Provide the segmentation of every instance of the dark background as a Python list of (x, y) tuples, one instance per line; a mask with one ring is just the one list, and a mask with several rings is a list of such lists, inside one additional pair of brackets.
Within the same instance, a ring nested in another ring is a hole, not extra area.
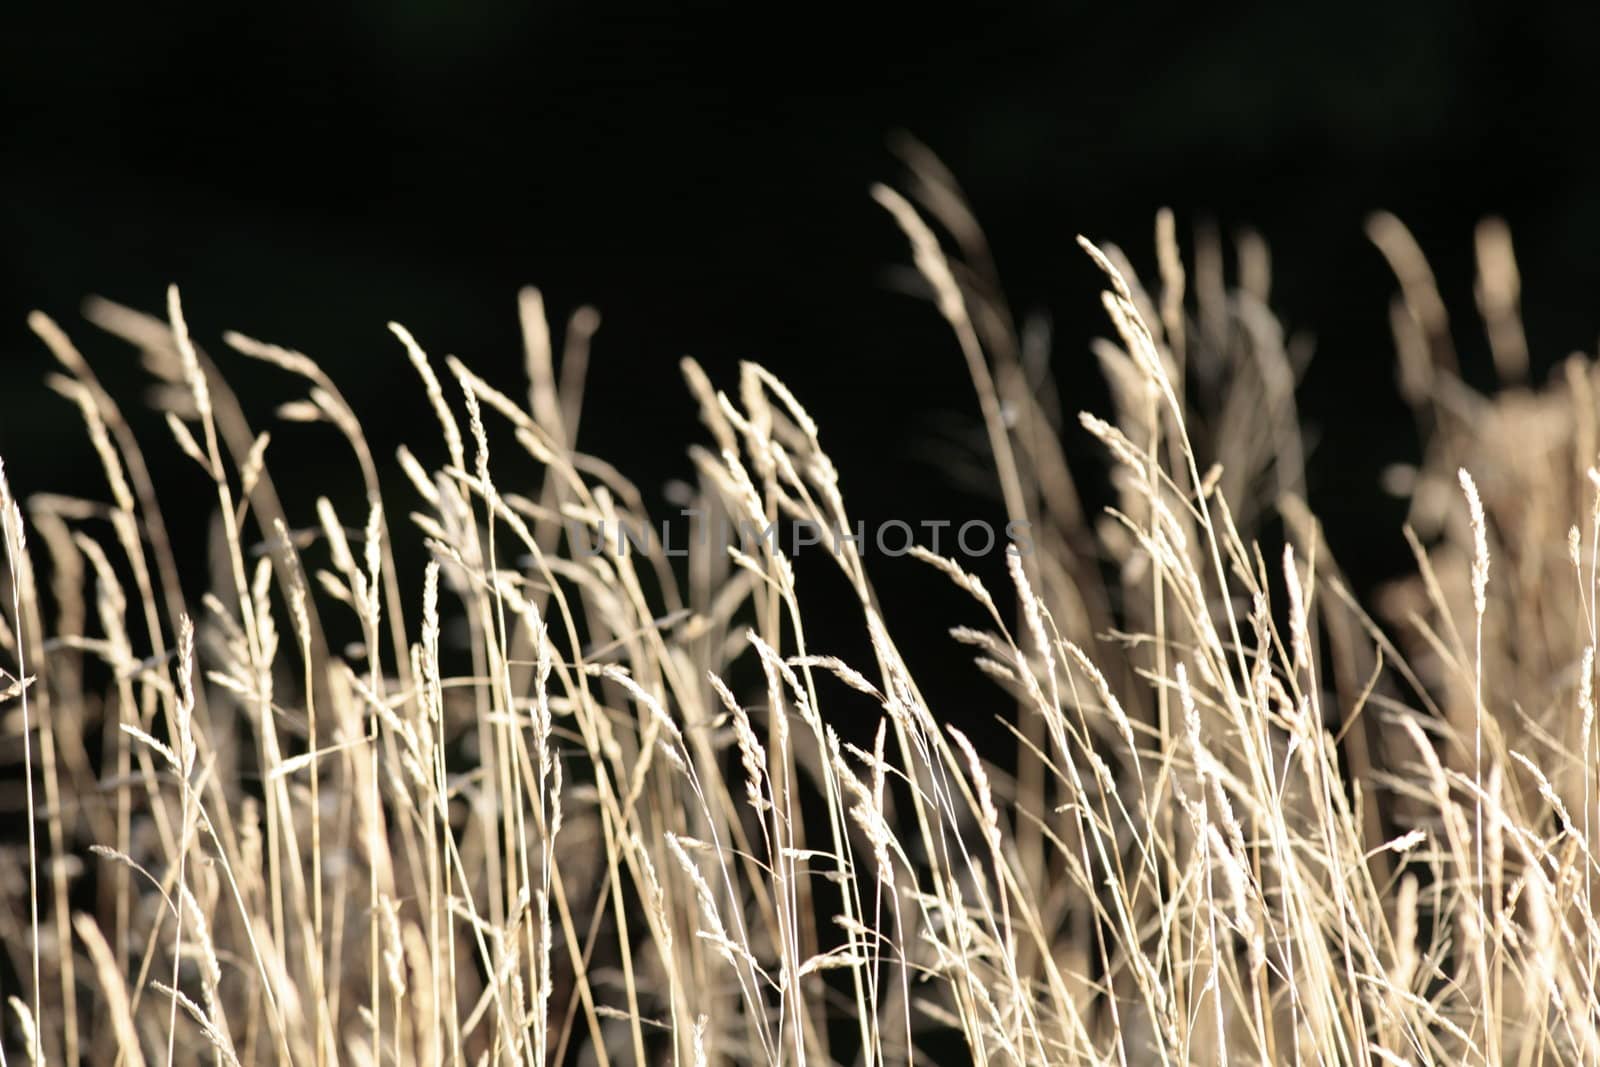
[[(22, 321), (40, 307), (66, 325), (130, 409), (139, 378), (124, 348), (77, 320), (78, 302), (91, 291), (157, 311), (169, 280), (181, 284), (192, 328), (220, 359), (224, 327), (306, 350), (344, 387), (383, 460), (404, 439), (429, 463), (442, 458), (419, 386), (383, 323), (401, 319), (437, 359), (450, 352), (509, 388), (521, 373), (514, 293), (538, 283), (557, 321), (583, 302), (602, 311), (580, 446), (613, 461), (660, 504), (662, 482), (689, 471), (683, 447), (704, 440), (675, 364), (687, 352), (727, 385), (740, 358), (756, 358), (789, 382), (817, 416), (860, 519), (996, 516), (994, 501), (956, 483), (947, 448), (977, 435), (976, 408), (959, 354), (933, 310), (891, 284), (907, 246), (866, 189), (899, 173), (886, 138), (904, 128), (931, 145), (960, 178), (991, 238), (1014, 307), (1049, 314), (1068, 406), (1096, 406), (1103, 396), (1086, 342), (1104, 329), (1097, 278), (1071, 240), (1077, 232), (1118, 243), (1148, 272), (1155, 209), (1174, 206), (1186, 239), (1197, 223), (1258, 227), (1274, 249), (1274, 305), (1291, 330), (1315, 335), (1317, 354), (1302, 400), (1316, 437), (1311, 492), (1344, 565), (1365, 585), (1404, 565), (1399, 509), (1376, 486), (1382, 465), (1416, 456), (1404, 409), (1394, 394), (1386, 305), (1395, 285), (1360, 225), (1374, 207), (1397, 211), (1429, 252), (1452, 309), (1469, 378), (1487, 370), (1486, 347), (1473, 329), (1471, 227), (1487, 212), (1510, 219), (1524, 271), (1524, 308), (1537, 370), (1597, 339), (1600, 215), (1592, 63), (1600, 16), (1577, 5), (1339, 4), (1326, 16), (1292, 5), (1168, 12), (1142, 5), (848, 7), (682, 4), (669, 16), (617, 5), (365, 1), (220, 12), (212, 5), (14, 5), (0, 34), (0, 449), (17, 489), (106, 493), (75, 412), (39, 384), (51, 364)], [(922, 641), (915, 655), (959, 699), (987, 691), (935, 631), (974, 618), (942, 581), (907, 562), (875, 561), (892, 619)], [(355, 474), (327, 430), (282, 428), (269, 459), (303, 521), (316, 491), (354, 501)], [(285, 377), (231, 360), (259, 426), (294, 392)], [(174, 458), (157, 465), (169, 493), (201, 495), (194, 472)], [(855, 622), (811, 635), (824, 652), (858, 650)], [(175, 455), (157, 422), (139, 425), (151, 452)]]

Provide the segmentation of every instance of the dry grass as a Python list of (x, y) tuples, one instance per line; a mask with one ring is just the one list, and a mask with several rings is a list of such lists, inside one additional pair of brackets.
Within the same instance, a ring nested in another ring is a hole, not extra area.
[[(109, 501), (3, 496), (5, 567), (0, 688), (31, 815), (3, 891), (12, 1060), (35, 1063), (398, 1064), (621, 1063), (1600, 1063), (1593, 717), (1600, 513), (1595, 364), (1575, 357), (1550, 389), (1529, 392), (1509, 239), (1494, 226), (1480, 232), (1480, 306), (1506, 391), (1481, 398), (1457, 379), (1444, 309), (1416, 247), (1392, 218), (1371, 227), (1403, 285), (1393, 313), (1404, 393), (1429, 441), (1426, 463), (1394, 478), (1412, 496), (1417, 572), (1367, 615), (1350, 595), (1305, 503), (1295, 387), (1301, 368), (1270, 313), (1265, 249), (1247, 238), (1230, 286), (1215, 246), (1180, 254), (1169, 215), (1157, 223), (1158, 287), (1144, 290), (1117, 249), (1083, 245), (1104, 271), (1114, 339), (1097, 344), (1113, 410), (1063, 426), (1042, 355), (1020, 338), (953, 181), (915, 149), (907, 195), (877, 189), (968, 362), (1009, 520), (1029, 523), (1034, 552), (1009, 554), (1009, 587), (988, 589), (953, 561), (923, 553), (930, 582), (954, 581), (973, 601), (950, 634), (996, 682), (1004, 746), (969, 740), (907, 669), (854, 544), (830, 556), (858, 598), (872, 662), (841, 663), (809, 620), (783, 549), (763, 539), (736, 550), (577, 552), (566, 526), (648, 522), (640, 494), (608, 464), (573, 449), (592, 313), (574, 317), (560, 361), (537, 293), (522, 295), (529, 396), (515, 400), (392, 327), (435, 413), (441, 441), (397, 453), (412, 499), (385, 499), (376, 458), (338, 389), (308, 356), (230, 333), (227, 346), (302, 382), (285, 420), (325, 423), (344, 438), (367, 496), (361, 513), (287, 514), (273, 483), (271, 446), (188, 331), (176, 291), (162, 319), (96, 302), (92, 322), (141, 349), (193, 481), (215, 497), (211, 589), (191, 596), (131, 427), (62, 330), (34, 317), (104, 467)], [(764, 527), (783, 516), (850, 530), (839, 478), (801, 401), (755, 364), (725, 393), (685, 362), (711, 445), (691, 447), (701, 511)], [(1077, 492), (1060, 441), (1085, 430), (1106, 446), (1115, 506), (1092, 515)], [(537, 465), (539, 492), (521, 496), (496, 479), (490, 443)], [(419, 584), (396, 572), (394, 544), (421, 538), (429, 557)], [(839, 734), (844, 719), (876, 723), (870, 746)]]

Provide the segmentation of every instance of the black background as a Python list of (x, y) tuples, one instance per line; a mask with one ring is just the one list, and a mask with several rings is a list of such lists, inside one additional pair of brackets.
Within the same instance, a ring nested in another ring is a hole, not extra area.
[[(1078, 233), (1118, 243), (1148, 272), (1154, 211), (1172, 205), (1186, 238), (1198, 223), (1259, 228), (1274, 249), (1274, 305), (1291, 330), (1315, 336), (1317, 355), (1302, 398), (1314, 435), (1312, 498), (1344, 563), (1363, 586), (1404, 565), (1399, 507), (1378, 492), (1377, 471), (1416, 452), (1393, 382), (1386, 314), (1393, 280), (1360, 228), (1369, 210), (1388, 207), (1412, 226), (1440, 274), (1470, 378), (1482, 379), (1489, 362), (1471, 310), (1471, 227), (1487, 212), (1509, 218), (1523, 266), (1526, 319), (1537, 370), (1597, 339), (1600, 211), (1591, 63), (1600, 29), (1595, 7), (1523, 3), (1493, 9), (1443, 2), (1162, 10), (1142, 4), (858, 7), (679, 4), (667, 14), (622, 5), (366, 1), (347, 5), (11, 5), (0, 33), (0, 361), (0, 449), (16, 489), (106, 493), (75, 412), (40, 384), (51, 363), (23, 322), (38, 307), (65, 324), (129, 409), (140, 378), (124, 347), (77, 320), (78, 302), (91, 291), (158, 312), (167, 282), (180, 283), (194, 333), (221, 359), (220, 330), (233, 328), (310, 352), (345, 389), (385, 465), (402, 439), (430, 463), (442, 456), (419, 386), (383, 323), (402, 320), (437, 358), (451, 352), (507, 388), (521, 373), (514, 295), (522, 283), (540, 284), (556, 320), (584, 302), (602, 311), (580, 446), (618, 464), (659, 504), (663, 481), (689, 472), (684, 446), (703, 439), (675, 363), (690, 353), (727, 385), (740, 358), (758, 359), (790, 383), (820, 421), (858, 518), (961, 519), (999, 514), (994, 500), (962, 483), (948, 455), (977, 439), (976, 406), (958, 353), (931, 307), (896, 290), (907, 246), (866, 189), (899, 173), (886, 138), (904, 128), (931, 145), (961, 180), (990, 236), (1014, 307), (1050, 315), (1067, 405), (1096, 407), (1104, 399), (1086, 343), (1104, 330), (1095, 275), (1071, 240)], [(961, 700), (989, 691), (955, 660), (939, 628), (976, 619), (941, 579), (904, 560), (871, 564), (919, 663)], [(327, 430), (283, 427), (268, 458), (300, 522), (317, 492), (355, 504), (356, 476)], [(283, 376), (227, 359), (259, 427), (294, 390)], [(171, 508), (203, 514), (203, 485), (179, 457), (156, 463)], [(828, 579), (817, 577), (821, 651), (859, 651), (854, 625), (831, 627)], [(158, 422), (140, 421), (150, 452), (175, 457)]]

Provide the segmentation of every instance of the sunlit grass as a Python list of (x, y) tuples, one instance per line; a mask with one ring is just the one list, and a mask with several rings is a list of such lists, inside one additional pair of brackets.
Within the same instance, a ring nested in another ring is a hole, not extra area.
[[(0, 689), (30, 813), (3, 914), (11, 1056), (20, 1062), (385, 1064), (616, 1063), (1600, 1063), (1594, 880), (1594, 661), (1600, 486), (1595, 364), (1575, 356), (1547, 389), (1480, 397), (1459, 381), (1446, 313), (1415, 244), (1392, 217), (1370, 224), (1402, 283), (1393, 311), (1401, 390), (1428, 442), (1424, 463), (1390, 472), (1413, 503), (1410, 526), (1367, 536), (1410, 540), (1418, 568), (1363, 611), (1306, 504), (1295, 362), (1270, 311), (1265, 248), (1246, 236), (1233, 283), (1215, 246), (1182, 251), (1169, 213), (1156, 220), (1157, 286), (1146, 290), (1115, 247), (1082, 243), (1104, 274), (1111, 337), (1093, 348), (1110, 386), (1111, 410), (1058, 420), (1047, 366), (1021, 342), (976, 227), (943, 169), (913, 152), (908, 193), (873, 192), (900, 230), (970, 372), (1008, 521), (1029, 530), (1028, 551), (1007, 551), (1008, 585), (989, 589), (955, 560), (919, 550), (930, 583), (953, 583), (971, 599), (948, 644), (994, 680), (993, 725), (917, 683), (880, 611), (867, 558), (847, 539), (826, 552), (857, 599), (871, 660), (840, 661), (839, 617), (809, 614), (783, 543), (696, 541), (688, 557), (573, 531), (652, 525), (640, 493), (611, 465), (574, 449), (588, 335), (558, 363), (539, 294), (522, 294), (528, 397), (511, 398), (395, 324), (394, 366), (410, 369), (438, 424), (394, 453), (370, 443), (338, 388), (309, 356), (231, 333), (215, 363), (189, 334), (175, 289), (163, 318), (96, 301), (88, 317), (144, 355), (174, 447), (194, 464), (188, 482), (154, 486), (130, 424), (63, 331), (40, 314), (30, 324), (62, 367), (51, 384), (79, 410), (105, 473), (107, 499), (13, 498), (0, 476), (6, 555)], [(688, 451), (705, 520), (854, 529), (845, 506), (853, 456), (836, 465), (799, 397), (754, 363), (721, 384), (684, 362), (704, 425)], [(322, 422), (342, 437), (367, 499), (361, 511), (288, 514), (274, 482), (271, 440), (219, 368), (243, 356), (267, 362), (304, 388), (275, 434)], [(1497, 371), (1512, 386), (1527, 375), (1509, 236), (1493, 224), (1479, 232), (1480, 305)], [(178, 559), (159, 502), (201, 487), (218, 518), (209, 561)], [(1086, 433), (1103, 445), (1114, 501), (1099, 512), (1078, 492), (1062, 441)], [(401, 575), (394, 546), (410, 542), (428, 553), (420, 576)], [(510, 461), (541, 474), (535, 490), (496, 479)], [(587, 413), (588, 439), (606, 441), (606, 411)]]

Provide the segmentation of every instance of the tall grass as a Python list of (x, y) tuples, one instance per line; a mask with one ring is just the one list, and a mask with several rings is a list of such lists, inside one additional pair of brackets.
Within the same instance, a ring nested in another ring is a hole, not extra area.
[[(63, 331), (41, 314), (31, 319), (104, 467), (106, 499), (14, 498), (0, 475), (6, 558), (0, 685), (30, 817), (4, 885), (9, 1058), (22, 1063), (410, 1064), (840, 1063), (1598, 1063), (1594, 704), (1600, 485), (1595, 364), (1576, 356), (1549, 387), (1530, 392), (1509, 237), (1492, 225), (1480, 231), (1480, 307), (1506, 392), (1479, 397), (1457, 377), (1449, 323), (1422, 256), (1395, 219), (1374, 218), (1371, 231), (1402, 283), (1393, 311), (1402, 392), (1425, 435), (1426, 461), (1390, 474), (1411, 499), (1416, 575), (1361, 608), (1306, 505), (1296, 386), (1302, 365), (1270, 313), (1266, 250), (1246, 237), (1232, 283), (1213, 244), (1181, 252), (1169, 213), (1156, 220), (1158, 285), (1146, 290), (1116, 248), (1082, 243), (1104, 274), (1112, 339), (1096, 343), (1111, 410), (1063, 421), (1044, 357), (1006, 310), (983, 239), (948, 174), (915, 150), (907, 193), (875, 189), (967, 361), (1008, 519), (1028, 525), (1030, 551), (1008, 550), (1006, 586), (989, 588), (954, 560), (917, 549), (931, 582), (953, 582), (972, 602), (949, 635), (995, 683), (996, 736), (974, 738), (909, 671), (856, 542), (837, 540), (826, 554), (856, 597), (871, 660), (845, 664), (802, 601), (784, 544), (703, 540), (677, 561), (660, 544), (573, 536), (651, 524), (642, 496), (614, 467), (575, 448), (592, 313), (573, 317), (560, 358), (538, 293), (521, 294), (529, 394), (512, 398), (394, 324), (396, 347), (435, 413), (436, 439), (378, 457), (336, 385), (306, 354), (228, 333), (229, 355), (267, 362), (305, 390), (279, 417), (337, 431), (366, 493), (362, 508), (289, 514), (273, 483), (271, 441), (188, 330), (176, 289), (162, 318), (95, 301), (88, 318), (141, 351), (190, 479), (161, 493), (208, 493), (216, 516), (207, 568), (180, 563), (131, 425)], [(721, 386), (685, 360), (706, 441), (689, 448), (705, 520), (852, 529), (843, 481), (802, 401), (755, 363)], [(1078, 491), (1061, 442), (1086, 431), (1104, 447), (1114, 502), (1097, 514)], [(533, 493), (496, 479), (508, 451), (543, 475)], [(428, 555), (419, 583), (396, 570), (395, 544), (420, 541)], [(380, 491), (392, 462), (411, 484), (406, 500)]]

